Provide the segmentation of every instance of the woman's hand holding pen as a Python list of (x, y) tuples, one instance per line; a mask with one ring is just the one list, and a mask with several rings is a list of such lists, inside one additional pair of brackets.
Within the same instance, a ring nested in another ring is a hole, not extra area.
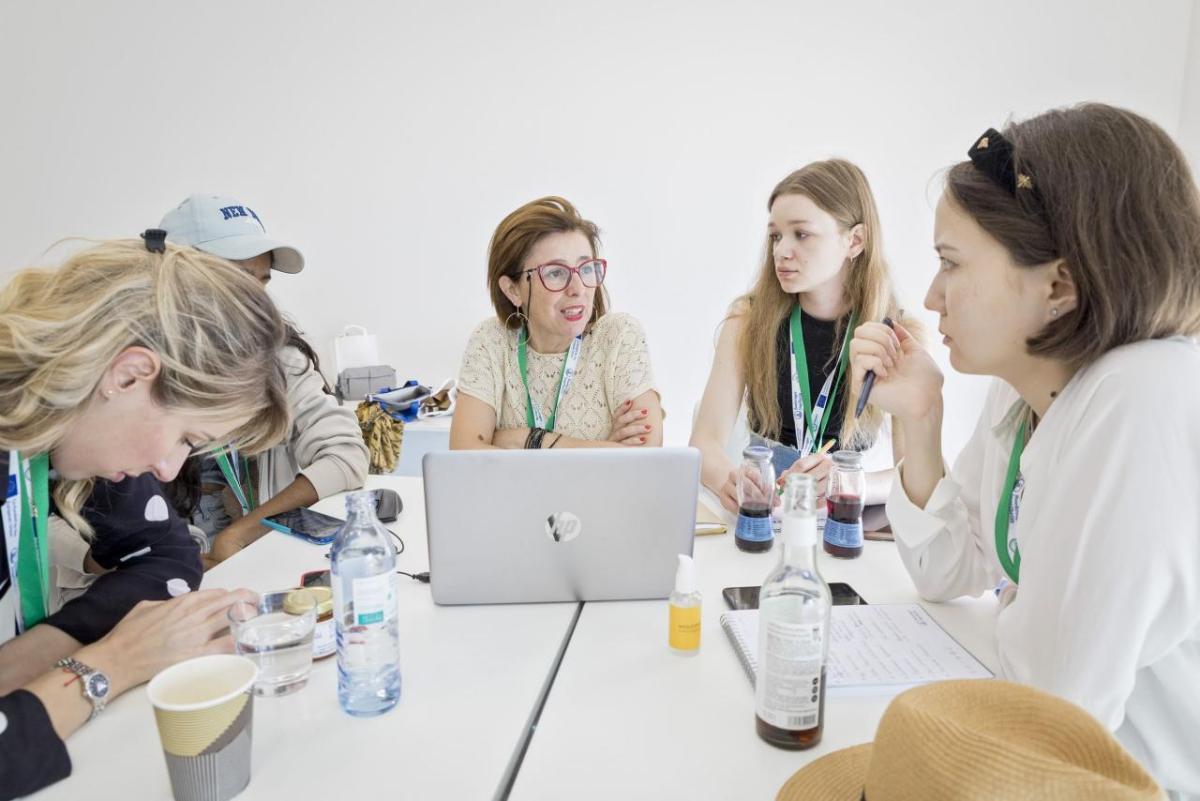
[(778, 487), (781, 492), (786, 484), (787, 476), (793, 474), (810, 475), (814, 480), (817, 503), (823, 502), (827, 489), (827, 482), (832, 466), (832, 458), (823, 450), (798, 459), (791, 467), (783, 471), (777, 480)]
[(782, 493), (786, 484), (787, 475), (794, 474), (810, 475), (816, 483), (816, 498), (819, 503), (824, 501), (827, 489), (827, 480), (832, 467), (832, 459), (828, 454), (836, 440), (831, 438), (817, 451), (799, 459), (790, 467), (784, 470), (777, 480), (777, 492)]
[(850, 343), (851, 387), (855, 397), (860, 392), (866, 373), (871, 370), (877, 375), (868, 402), (900, 420), (916, 420), (927, 416), (940, 401), (943, 375), (929, 354), (901, 324), (895, 323), (893, 329), (880, 322), (869, 322), (858, 326)]

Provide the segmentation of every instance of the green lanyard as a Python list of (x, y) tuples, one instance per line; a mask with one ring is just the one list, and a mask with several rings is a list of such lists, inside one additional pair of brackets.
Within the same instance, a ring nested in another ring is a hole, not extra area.
[(563, 360), (554, 403), (548, 418), (543, 418), (541, 410), (534, 404), (529, 389), (527, 378), (527, 368), (526, 335), (523, 327), (518, 337), (517, 353), (519, 369), (526, 396), (526, 416), (528, 428), (542, 428), (549, 432), (554, 430), (557, 409), (574, 375), (579, 357), (582, 343), (582, 336), (576, 336)]
[(17, 581), (20, 591), (22, 630), (26, 631), (46, 618), (48, 611), (48, 591), (50, 586), (47, 520), (49, 512), (48, 454), (42, 453), (28, 460), (28, 474), (23, 464), (17, 467), (18, 480), (22, 483), (20, 536), (17, 563)]
[(804, 434), (801, 440), (800, 425), (796, 426), (797, 448), (804, 456), (820, 447), (830, 415), (826, 413), (827, 408), (835, 402), (848, 359), (847, 354), (852, 333), (856, 326), (857, 314), (851, 313), (840, 351), (836, 373), (829, 376), (816, 400), (815, 412), (811, 393), (805, 345), (802, 328), (800, 307), (798, 303), (791, 312), (790, 325), (790, 338), (793, 361), (792, 377), (793, 417), (798, 418), (802, 409)]
[(1019, 549), (1014, 545), (1011, 556), (1009, 550), (1009, 527), (1014, 517), (1013, 510), (1013, 495), (1020, 467), (1020, 460), (1025, 444), (1026, 421), (1022, 421), (1018, 429), (1011, 453), (1006, 476), (1005, 484), (998, 503), (995, 525), (995, 540), (997, 555), (1003, 569), (1014, 584), (1019, 583), (1019, 575), (1021, 560)]
[[(256, 506), (252, 483), (249, 479), (250, 475), (248, 460), (244, 457), (239, 458), (241, 470), (247, 479), (244, 486), (241, 480), (241, 475), (234, 467), (227, 453), (223, 452), (216, 454), (215, 458), (220, 469), (242, 508), (244, 515), (248, 515)], [(236, 460), (238, 458), (236, 450), (231, 447), (230, 451)]]

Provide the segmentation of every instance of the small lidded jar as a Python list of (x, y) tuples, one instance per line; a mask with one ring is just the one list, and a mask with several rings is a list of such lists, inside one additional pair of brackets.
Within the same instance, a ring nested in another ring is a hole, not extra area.
[[(333, 594), (331, 588), (319, 586), (305, 588), (305, 592), (310, 593), (316, 602), (316, 620), (313, 632), (312, 646), (314, 659), (322, 659), (333, 655), (336, 651), (336, 637), (333, 612)], [(285, 611), (291, 599), (290, 594), (285, 604)]]

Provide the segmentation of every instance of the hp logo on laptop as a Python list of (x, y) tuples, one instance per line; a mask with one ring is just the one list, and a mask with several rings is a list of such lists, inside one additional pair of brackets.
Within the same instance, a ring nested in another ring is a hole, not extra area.
[(567, 542), (574, 539), (580, 534), (582, 526), (580, 519), (574, 514), (569, 512), (561, 512), (548, 516), (546, 524), (546, 532), (553, 542)]

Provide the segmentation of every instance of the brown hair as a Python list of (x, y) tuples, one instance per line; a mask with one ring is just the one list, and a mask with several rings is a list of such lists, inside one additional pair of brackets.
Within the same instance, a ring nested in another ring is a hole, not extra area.
[[(500, 278), (506, 276), (515, 282), (519, 282), (524, 260), (537, 242), (549, 234), (578, 231), (588, 238), (593, 257), (598, 257), (600, 240), (598, 227), (592, 222), (583, 218), (572, 204), (562, 197), (547, 196), (525, 204), (505, 217), (497, 227), (489, 244), (488, 257), (488, 287), (497, 317), (506, 328), (514, 329), (520, 326), (516, 307), (500, 288)], [(589, 327), (606, 314), (607, 294), (602, 284), (595, 292), (592, 315), (588, 323)]]
[(1077, 308), (1051, 322), (1026, 342), (1028, 353), (1057, 359), (1079, 369), (1113, 348), (1139, 340), (1200, 333), (1200, 196), (1182, 151), (1159, 126), (1134, 112), (1096, 102), (1053, 111), (1007, 126), (1003, 133), (1012, 144), (1016, 171), (1032, 178), (1032, 187), (1016, 189), (1015, 195), (966, 161), (949, 169), (946, 185), (947, 196), (1004, 246), (1017, 266), (1035, 266), (1062, 258), (1073, 278), (1079, 295)]
[[(883, 249), (880, 225), (873, 195), (865, 174), (857, 166), (845, 160), (833, 159), (811, 163), (785, 177), (773, 190), (766, 205), (769, 211), (778, 197), (794, 194), (806, 196), (837, 221), (845, 231), (861, 223), (863, 251), (850, 262), (844, 288), (851, 308), (858, 316), (859, 322), (877, 321), (888, 315), (897, 320), (899, 314)], [(779, 369), (776, 341), (778, 330), (797, 302), (796, 297), (784, 291), (777, 279), (771, 242), (767, 239), (761, 269), (754, 287), (734, 304), (731, 316), (740, 315), (745, 319), (737, 348), (746, 383), (748, 416), (758, 434), (777, 440), (782, 424), (776, 394)], [(848, 410), (854, 409), (847, 373), (837, 400), (843, 411), (843, 426), (838, 438), (842, 446), (865, 445), (874, 439), (882, 422), (882, 413), (869, 406), (857, 424)], [(836, 358), (842, 339), (842, 325), (839, 321), (831, 361)]]

